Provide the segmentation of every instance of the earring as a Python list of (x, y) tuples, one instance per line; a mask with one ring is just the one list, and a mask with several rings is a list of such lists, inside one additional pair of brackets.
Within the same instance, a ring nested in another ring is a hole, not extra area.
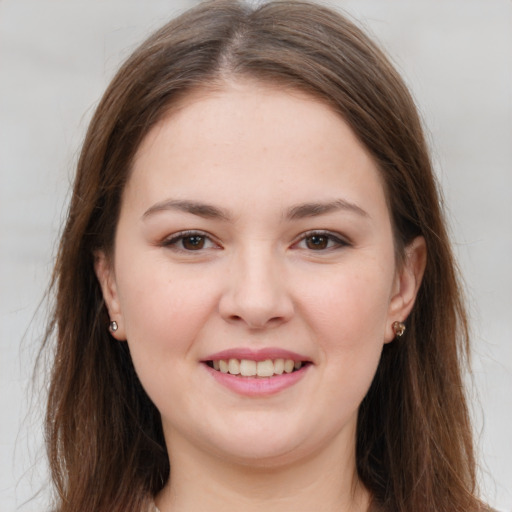
[(118, 329), (118, 325), (116, 321), (111, 321), (109, 325), (109, 328), (111, 332), (116, 332)]
[(394, 332), (397, 337), (401, 337), (405, 333), (406, 327), (404, 323), (399, 321), (395, 321), (394, 323), (393, 321), (392, 327)]

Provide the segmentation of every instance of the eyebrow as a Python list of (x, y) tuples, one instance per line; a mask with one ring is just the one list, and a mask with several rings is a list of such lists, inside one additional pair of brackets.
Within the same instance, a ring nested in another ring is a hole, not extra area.
[(318, 216), (340, 210), (354, 213), (360, 216), (368, 218), (370, 217), (368, 213), (356, 204), (343, 199), (338, 199), (328, 202), (316, 202), (300, 204), (292, 207), (287, 211), (286, 218), (294, 220)]
[(212, 219), (229, 220), (231, 216), (226, 210), (204, 203), (188, 200), (184, 200), (168, 199), (155, 204), (145, 211), (142, 217), (144, 219), (156, 213), (170, 210), (174, 210), (188, 213), (205, 218)]
[[(145, 211), (142, 217), (144, 219), (156, 213), (172, 210), (188, 213), (209, 219), (230, 220), (232, 217), (227, 210), (209, 204), (196, 201), (188, 200), (168, 199), (155, 204)], [(310, 217), (314, 217), (337, 211), (346, 211), (351, 212), (363, 217), (370, 218), (369, 214), (356, 204), (343, 199), (337, 199), (332, 201), (304, 203), (293, 206), (288, 209), (284, 217), (289, 220), (296, 220)]]

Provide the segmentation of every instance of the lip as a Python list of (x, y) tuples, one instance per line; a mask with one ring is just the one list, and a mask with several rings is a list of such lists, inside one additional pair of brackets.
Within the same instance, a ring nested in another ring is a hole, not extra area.
[[(312, 365), (308, 364), (299, 369), (289, 374), (275, 375), (271, 377), (243, 377), (220, 372), (203, 363), (202, 365), (215, 380), (223, 386), (240, 395), (251, 397), (263, 397), (276, 394), (296, 384), (305, 376)], [(288, 357), (290, 360), (294, 357)], [(238, 350), (236, 353), (241, 354)]]
[(257, 361), (263, 361), (267, 359), (291, 359), (295, 361), (311, 362), (311, 359), (305, 356), (288, 350), (277, 348), (264, 348), (256, 350), (248, 348), (237, 348), (233, 349), (229, 349), (214, 353), (203, 359), (203, 362), (225, 359), (245, 359)]

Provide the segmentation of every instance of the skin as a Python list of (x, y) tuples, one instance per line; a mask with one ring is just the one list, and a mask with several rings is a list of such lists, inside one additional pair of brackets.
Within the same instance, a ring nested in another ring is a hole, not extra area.
[[(97, 253), (96, 270), (111, 318), (120, 326), (113, 336), (128, 343), (139, 378), (161, 414), (172, 470), (171, 481), (156, 499), (161, 512), (189, 510), (323, 510), (352, 511), (368, 509), (369, 496), (358, 480), (354, 462), (357, 410), (371, 383), (384, 344), (394, 340), (393, 321), (406, 319), (413, 305), (425, 264), (425, 244), (419, 237), (406, 250), (405, 263), (397, 269), (389, 212), (378, 168), (345, 122), (328, 106), (304, 94), (251, 81), (233, 80), (217, 89), (192, 93), (147, 135), (138, 150), (132, 173), (124, 192), (113, 258)], [(230, 348), (270, 348), (292, 350), (312, 361), (303, 377), (294, 385), (269, 396), (247, 397), (234, 392), (214, 380), (202, 361), (213, 353)], [(182, 231), (193, 230), (198, 239), (178, 239)], [(205, 204), (211, 209), (191, 210), (190, 202)], [(315, 211), (305, 206), (313, 204), (332, 206)], [(212, 207), (223, 214), (212, 217)]]

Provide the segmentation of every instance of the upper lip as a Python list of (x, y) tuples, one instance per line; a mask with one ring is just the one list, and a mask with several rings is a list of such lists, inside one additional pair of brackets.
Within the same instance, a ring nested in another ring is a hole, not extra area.
[(210, 361), (234, 359), (243, 359), (257, 361), (263, 361), (269, 359), (290, 359), (295, 361), (308, 362), (312, 360), (306, 356), (299, 354), (295, 352), (280, 348), (264, 348), (260, 349), (244, 348), (233, 348), (217, 352), (206, 357), (203, 361)]

